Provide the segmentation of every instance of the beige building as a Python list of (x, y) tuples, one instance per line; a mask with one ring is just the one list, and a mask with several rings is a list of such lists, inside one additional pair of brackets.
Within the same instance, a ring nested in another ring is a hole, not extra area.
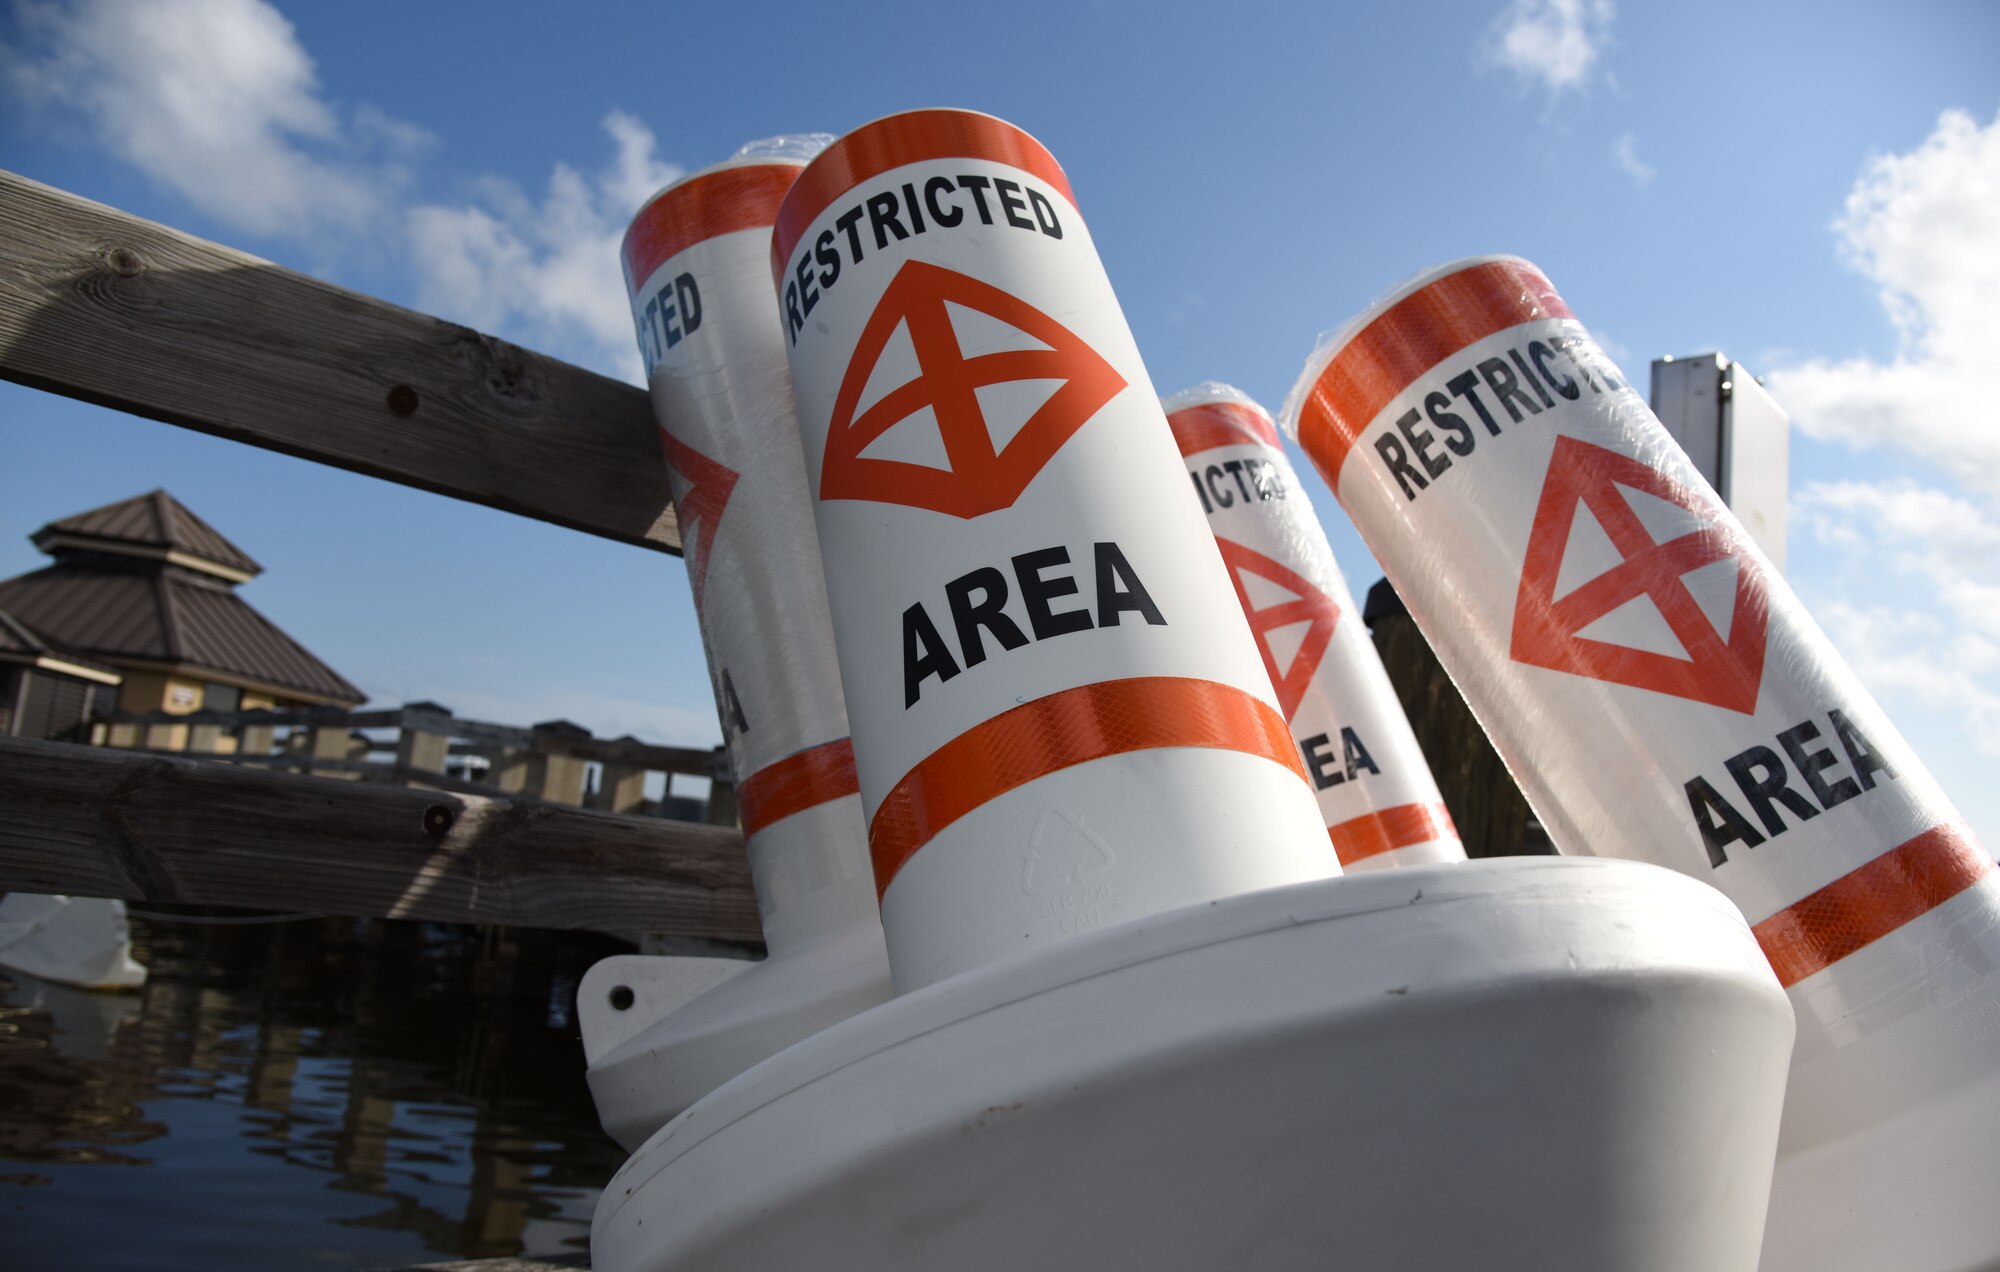
[[(31, 536), (32, 543), (53, 558), (53, 565), (0, 583), (0, 606), (23, 639), (68, 661), (116, 677), (117, 710), (185, 714), (204, 709), (226, 711), (328, 705), (351, 709), (365, 695), (239, 597), (235, 589), (263, 571), (261, 566), (162, 489), (44, 525)], [(111, 745), (184, 748), (186, 726), (156, 726), (142, 742), (136, 725), (117, 725), (108, 739)], [(109, 692), (95, 690), (99, 705)]]

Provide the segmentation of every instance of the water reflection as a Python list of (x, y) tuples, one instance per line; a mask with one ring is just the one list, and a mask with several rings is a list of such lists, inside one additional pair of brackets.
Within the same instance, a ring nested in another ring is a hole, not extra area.
[(152, 974), (136, 995), (92, 995), (16, 976), (0, 976), (0, 1222), (11, 1266), (104, 1269), (372, 1268), (431, 1259), (582, 1250), (597, 1193), (623, 1156), (596, 1125), (571, 1012), (577, 978), (616, 943), (595, 936), (326, 919), (266, 927), (169, 924), (133, 919), (134, 950)]

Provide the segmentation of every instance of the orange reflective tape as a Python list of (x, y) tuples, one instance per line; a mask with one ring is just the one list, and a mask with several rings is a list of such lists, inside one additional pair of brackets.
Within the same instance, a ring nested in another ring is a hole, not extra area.
[(1534, 267), (1522, 261), (1492, 261), (1439, 278), (1396, 302), (1350, 339), (1317, 377), (1298, 414), (1298, 440), (1337, 494), (1340, 469), (1352, 445), (1388, 403), (1437, 363), (1481, 339), (1529, 320), (1574, 317), (1547, 279)]
[(784, 196), (802, 170), (798, 164), (754, 164), (722, 169), (693, 177), (661, 193), (642, 209), (626, 232), (621, 253), (630, 292), (634, 295), (660, 265), (689, 247), (722, 234), (772, 225)]
[[(1074, 206), (1075, 200), (1062, 168), (1038, 141), (1009, 123), (974, 112), (942, 109), (917, 111), (878, 120), (838, 139), (813, 161), (785, 199), (776, 219), (772, 252), (774, 275), (781, 277), (802, 234), (827, 207), (859, 183), (898, 167), (930, 159), (965, 158), (989, 160), (1026, 171), (1057, 191)], [(960, 195), (958, 203), (968, 215), (976, 215), (975, 205)]]
[(739, 816), (746, 838), (782, 818), (859, 791), (851, 740), (844, 737), (798, 753), (764, 767), (740, 783), (737, 790)]
[(1177, 747), (1204, 747), (1237, 751), (1269, 759), (1305, 778), (1304, 768), (1283, 717), (1271, 705), (1238, 688), (1206, 680), (1166, 677), (1138, 677), (1078, 686), (1014, 707), (958, 736), (921, 761), (900, 780), (878, 808), (870, 827), (870, 847), (880, 896), (906, 862), (949, 824), (1002, 794), (1048, 774), (1098, 758), (1146, 749)]
[(1259, 444), (1274, 448), (1282, 448), (1276, 427), (1264, 413), (1238, 402), (1214, 402), (1190, 406), (1171, 413), (1168, 420), (1183, 456), (1227, 445)]
[(1449, 837), (1456, 839), (1455, 827), (1445, 806), (1440, 803), (1402, 805), (1365, 814), (1328, 827), (1328, 833), (1339, 860), (1345, 866), (1395, 849)]
[(1753, 931), (1783, 986), (1789, 987), (1874, 942), (1947, 901), (1996, 870), (1995, 861), (1963, 827), (1940, 825), (1894, 848), (1753, 926)]

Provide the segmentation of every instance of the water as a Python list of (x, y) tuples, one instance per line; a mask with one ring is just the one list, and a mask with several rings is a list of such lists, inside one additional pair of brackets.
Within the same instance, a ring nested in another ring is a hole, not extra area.
[(8, 1268), (169, 1272), (388, 1267), (451, 1258), (582, 1252), (597, 1193), (625, 1156), (598, 1128), (572, 1013), (575, 983), (593, 960), (622, 947), (597, 936), (330, 919), (265, 926), (193, 925), (133, 919), (134, 952), (151, 972), (138, 994), (91, 995), (0, 972), (0, 1238)]

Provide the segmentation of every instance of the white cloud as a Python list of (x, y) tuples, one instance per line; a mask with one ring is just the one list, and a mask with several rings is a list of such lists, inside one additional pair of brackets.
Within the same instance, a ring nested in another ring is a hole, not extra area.
[(476, 201), (456, 206), (428, 205), (412, 208), (406, 216), (419, 282), (419, 303), (443, 315), (486, 330), (502, 330), (528, 344), (637, 380), (640, 370), (618, 250), (626, 226), (645, 198), (682, 171), (656, 158), (654, 134), (629, 115), (614, 111), (602, 121), (617, 150), (611, 164), (588, 178), (567, 164), (556, 164), (543, 199), (535, 203), (507, 182), (485, 182)]
[(1635, 139), (1631, 133), (1625, 133), (1618, 138), (1613, 149), (1614, 162), (1634, 183), (1642, 187), (1650, 184), (1658, 174), (1655, 169), (1640, 159), (1637, 152)]
[(1523, 83), (1543, 87), (1552, 95), (1584, 87), (1609, 40), (1614, 11), (1612, 0), (1513, 0), (1489, 29), (1479, 51), (1481, 60), (1514, 73)]
[(636, 119), (615, 110), (602, 121), (614, 147), (611, 161), (590, 175), (559, 162), (539, 200), (494, 177), (468, 183), (469, 197), (449, 203), (415, 199), (416, 161), (436, 145), (427, 131), (365, 103), (346, 111), (327, 98), (294, 26), (266, 0), (78, 0), (68, 5), (14, 0), (20, 35), (16, 45), (0, 44), (0, 85), (23, 106), (80, 117), (100, 145), (234, 230), (307, 244), (338, 262), (344, 245), (403, 258), (415, 279), (419, 304), (453, 319), (636, 381), (639, 367), (617, 250), (624, 228), (644, 199), (681, 170), (656, 158), (654, 135)]
[(1893, 358), (1814, 359), (1774, 369), (1766, 382), (1806, 434), (1864, 447), (1891, 443), (1941, 465), (1972, 487), (2000, 493), (2000, 430), (1971, 411), (1985, 398), (2000, 341), (2000, 118), (1983, 127), (1965, 111), (1945, 111), (1931, 135), (1911, 153), (1876, 157), (1866, 165), (1833, 228), (1847, 262), (1877, 285), (1879, 299), (1898, 336)]
[[(1879, 694), (1904, 696), (1916, 705), (1957, 714), (1968, 737), (1982, 754), (2000, 758), (2000, 523), (1980, 505), (1942, 490), (1905, 480), (1885, 483), (1850, 481), (1808, 484), (1792, 501), (1795, 524), (1835, 550), (1845, 579), (1867, 583), (1874, 595), (1863, 605), (1841, 595), (1819, 605), (1816, 612), (1864, 682)], [(1890, 587), (1915, 589), (1917, 603), (1894, 608), (1880, 604), (1881, 594)]]
[(327, 229), (356, 231), (378, 213), (404, 179), (404, 161), (429, 145), (428, 133), (365, 106), (347, 123), (320, 94), (313, 63), (289, 21), (262, 0), (153, 0), (140, 4), (85, 0), (63, 7), (20, 1), (15, 7), (21, 43), (0, 48), (0, 73), (15, 98), (31, 106), (66, 108), (81, 113), (106, 148), (219, 220), (257, 235), (298, 237)]

